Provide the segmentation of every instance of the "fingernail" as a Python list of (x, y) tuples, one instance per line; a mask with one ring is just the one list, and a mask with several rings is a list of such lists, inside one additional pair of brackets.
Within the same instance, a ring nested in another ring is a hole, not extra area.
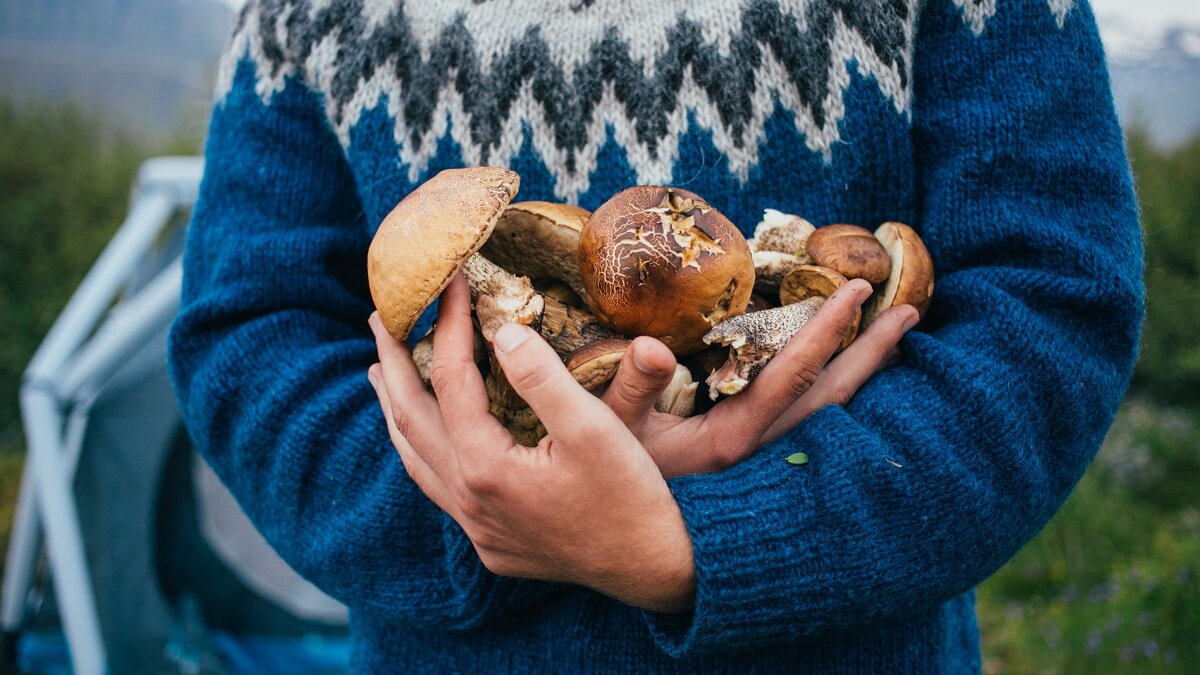
[(633, 349), (633, 361), (636, 368), (644, 374), (654, 374), (654, 370), (650, 364), (646, 360), (645, 356), (640, 349)]
[(380, 318), (378, 312), (372, 312), (368, 320), (368, 323), (372, 330), (377, 333), (381, 327)]
[(843, 285), (835, 291), (835, 295), (841, 293), (851, 293), (857, 302), (862, 302), (870, 294), (871, 290), (870, 284), (863, 280), (857, 279), (853, 279)]
[(917, 310), (909, 304), (909, 309), (908, 316), (904, 319), (903, 330), (907, 331), (914, 327), (920, 321), (920, 316)]
[(377, 388), (377, 376), (376, 371), (374, 365), (368, 369), (367, 374), (367, 378), (372, 386)]
[(493, 343), (497, 351), (503, 353), (508, 353), (513, 351), (529, 338), (530, 334), (530, 329), (518, 324), (510, 323), (502, 326), (496, 333), (494, 337)]

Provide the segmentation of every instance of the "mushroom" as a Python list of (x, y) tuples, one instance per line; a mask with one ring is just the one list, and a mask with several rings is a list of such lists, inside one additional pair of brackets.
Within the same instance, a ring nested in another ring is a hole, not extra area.
[(835, 224), (818, 228), (808, 239), (805, 251), (814, 264), (831, 268), (847, 278), (862, 278), (873, 284), (881, 283), (888, 278), (890, 267), (889, 255), (879, 240), (868, 230), (860, 226), (847, 224)]
[(755, 290), (765, 295), (775, 295), (787, 273), (796, 267), (810, 262), (805, 250), (807, 239), (815, 230), (814, 226), (806, 220), (797, 216), (783, 213), (774, 209), (765, 209), (762, 219), (755, 229), (754, 237), (748, 241), (755, 270)]
[(578, 262), (587, 302), (601, 322), (627, 335), (649, 335), (660, 339), (677, 354), (684, 354), (703, 348), (702, 336), (719, 322), (744, 311), (754, 284), (754, 269), (748, 244), (734, 225), (696, 194), (675, 187), (640, 186), (621, 191), (594, 212), (583, 228), (578, 251)]
[(807, 321), (813, 317), (825, 301), (825, 297), (815, 296), (796, 303), (733, 317), (719, 324), (703, 337), (706, 344), (718, 344), (730, 347), (728, 357), (723, 365), (712, 371), (706, 381), (709, 387), (709, 397), (714, 400), (720, 395), (733, 395), (743, 390), (748, 384), (787, 343), (790, 339)]
[(816, 229), (810, 222), (796, 215), (786, 214), (774, 209), (764, 209), (763, 218), (757, 226), (753, 237), (749, 242), (752, 250), (759, 252), (778, 252), (803, 258), (806, 254), (806, 242)]
[[(396, 206), (379, 227), (368, 251), (368, 279), (372, 296), (387, 331), (398, 339), (405, 339), (417, 319), (450, 282), (456, 272), (462, 272), (471, 290), (480, 332), (489, 345), (500, 326), (511, 321), (535, 327), (561, 355), (589, 342), (614, 335), (591, 315), (536, 292), (528, 278), (511, 274), (477, 253), (495, 227), (505, 207), (518, 190), (519, 178), (513, 171), (492, 167), (445, 170), (416, 188)], [(493, 414), (523, 442), (531, 441), (540, 426), (533, 414), (510, 388), (490, 349), (491, 370), (487, 382)]]
[[(602, 393), (614, 377), (631, 341), (622, 339), (604, 339), (581, 347), (565, 359), (566, 366), (578, 383), (584, 388), (598, 395)], [(693, 381), (690, 371), (683, 365), (677, 364), (671, 381), (655, 402), (655, 407), (657, 411), (684, 417), (690, 416), (694, 409), (695, 393), (699, 384)]]
[[(805, 265), (797, 268), (787, 275), (780, 290), (781, 301), (785, 306), (812, 298), (828, 298), (833, 292), (847, 281), (846, 277), (829, 268), (813, 265)], [(861, 309), (856, 309), (853, 322), (838, 350), (846, 348), (857, 336), (862, 314)]]
[(398, 339), (405, 339), (418, 318), (460, 270), (470, 285), (483, 335), (490, 344), (496, 329), (510, 321), (533, 326), (563, 355), (589, 341), (614, 335), (587, 312), (536, 292), (528, 278), (517, 276), (476, 254), (488, 238), (520, 184), (516, 172), (494, 167), (444, 170), (416, 188), (396, 206), (380, 226), (368, 250), (368, 278), (372, 296), (387, 331)]
[(583, 296), (583, 288), (576, 259), (581, 231), (591, 212), (573, 205), (536, 201), (510, 203), (502, 213), (494, 231), (480, 250), (487, 258), (512, 273), (533, 278), (536, 286), (541, 279), (555, 280), (568, 286), (578, 295)]
[(891, 272), (883, 287), (867, 305), (864, 315), (864, 326), (868, 324), (887, 308), (902, 304), (912, 304), (918, 311), (919, 315), (923, 317), (929, 307), (934, 287), (934, 273), (932, 260), (928, 250), (912, 227), (898, 222), (887, 222), (876, 229), (875, 236), (890, 256)]

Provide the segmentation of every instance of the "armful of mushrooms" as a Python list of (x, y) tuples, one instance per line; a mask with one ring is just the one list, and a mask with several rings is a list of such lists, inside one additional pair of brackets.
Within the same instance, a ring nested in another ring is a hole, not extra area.
[[(477, 362), (485, 372), (492, 413), (513, 433), (518, 442), (534, 445), (546, 432), (534, 414), (507, 384), (490, 345), (497, 328), (510, 321), (532, 326), (548, 341), (583, 388), (598, 394), (609, 384), (632, 337), (646, 334), (660, 339), (682, 359), (672, 383), (655, 404), (658, 411), (688, 417), (696, 408), (697, 379), (705, 378), (711, 400), (740, 393), (837, 288), (851, 278), (866, 278), (876, 289), (842, 345), (843, 350), (885, 308), (912, 303), (923, 317), (933, 292), (933, 268), (929, 253), (912, 227), (891, 221), (871, 231), (857, 225), (837, 224), (817, 228), (802, 218), (767, 209), (749, 242), (718, 210), (693, 193), (675, 187), (637, 186), (618, 193), (593, 213), (574, 206), (541, 202), (510, 202), (518, 191), (519, 175), (503, 168), (480, 167), (442, 171), (414, 190), (384, 219), (368, 251), (367, 269), (372, 297), (385, 327), (396, 339), (405, 340), (419, 317), (460, 270), (470, 286), (477, 328)], [(414, 347), (414, 359), (426, 379), (431, 338), (427, 335)]]

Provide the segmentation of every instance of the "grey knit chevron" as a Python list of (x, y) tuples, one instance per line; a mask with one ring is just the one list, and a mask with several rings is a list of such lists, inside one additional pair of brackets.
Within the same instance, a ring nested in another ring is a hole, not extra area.
[(792, 112), (809, 149), (826, 154), (837, 139), (850, 62), (892, 102), (899, 115), (909, 112), (912, 47), (918, 0), (742, 0), (443, 0), (406, 5), (397, 0), (252, 0), (242, 13), (218, 83), (218, 99), (229, 91), (237, 61), (248, 54), (255, 61), (258, 93), (266, 100), (295, 74), (324, 95), (327, 116), (344, 146), (363, 111), (386, 103), (402, 162), (410, 166), (410, 179), (417, 180), (447, 133), (461, 146), (466, 163), (507, 163), (529, 138), (556, 177), (558, 196), (568, 200), (585, 190), (599, 149), (611, 131), (642, 183), (669, 182), (680, 136), (692, 121), (713, 134), (713, 143), (743, 180), (756, 160), (764, 123), (777, 104)]

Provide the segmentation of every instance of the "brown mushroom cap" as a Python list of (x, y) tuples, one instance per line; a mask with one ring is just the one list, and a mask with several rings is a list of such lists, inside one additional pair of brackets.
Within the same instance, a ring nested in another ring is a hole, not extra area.
[(582, 387), (590, 392), (595, 392), (609, 383), (615, 374), (625, 353), (631, 344), (629, 340), (614, 338), (595, 341), (578, 348), (566, 357), (565, 365), (575, 379)]
[[(829, 268), (812, 265), (804, 265), (795, 269), (786, 276), (780, 290), (780, 298), (784, 306), (797, 303), (812, 298), (829, 298), (837, 288), (846, 283), (847, 279), (836, 271)], [(862, 309), (856, 309), (854, 321), (839, 349), (845, 349), (857, 336), (862, 316)]]
[(505, 207), (519, 189), (519, 177), (514, 171), (494, 167), (444, 170), (409, 193), (389, 214), (380, 226), (369, 248), (367, 263), (368, 279), (372, 297), (385, 327), (393, 337), (404, 340), (420, 315), (447, 286), (461, 265), (479, 250), (490, 234)]
[(807, 239), (806, 252), (814, 264), (831, 268), (848, 278), (862, 278), (873, 284), (881, 283), (888, 278), (890, 267), (889, 257), (878, 239), (867, 229), (856, 225), (836, 224), (819, 228)]
[(901, 304), (912, 304), (918, 311), (919, 315), (923, 317), (929, 306), (934, 288), (934, 272), (932, 260), (928, 250), (913, 228), (903, 223), (890, 222), (882, 224), (874, 234), (888, 253), (891, 261), (891, 272), (884, 287), (866, 304), (865, 323), (869, 325), (883, 310)]
[(550, 278), (565, 282), (577, 293), (583, 294), (576, 257), (581, 231), (591, 212), (577, 206), (536, 201), (510, 203), (500, 216), (494, 231), (481, 250), (486, 257), (513, 274), (527, 276), (533, 279)]
[(640, 186), (623, 190), (595, 211), (584, 226), (578, 251), (579, 267), (589, 305), (601, 321), (626, 335), (650, 335), (658, 338), (679, 355), (703, 348), (702, 336), (716, 323), (743, 312), (754, 286), (754, 269), (748, 245), (736, 227), (710, 205), (691, 192), (672, 187)]

